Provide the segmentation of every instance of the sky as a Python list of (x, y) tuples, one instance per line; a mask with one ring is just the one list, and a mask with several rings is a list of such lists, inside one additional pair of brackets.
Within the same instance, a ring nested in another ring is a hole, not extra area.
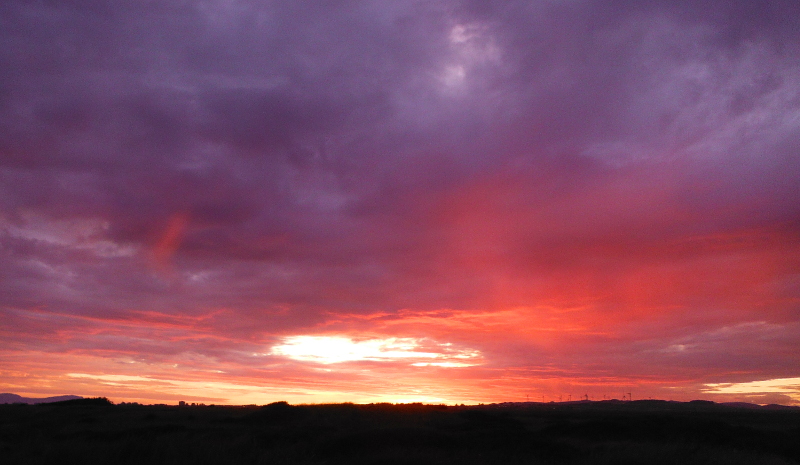
[(800, 3), (794, 0), (284, 1), (204, 0), (189, 1), (5, 0), (0, 5), (0, 391), (38, 397), (68, 394), (109, 397), (114, 402), (240, 404), (350, 402), (482, 403), (616, 398), (733, 401), (800, 405), (800, 33)]

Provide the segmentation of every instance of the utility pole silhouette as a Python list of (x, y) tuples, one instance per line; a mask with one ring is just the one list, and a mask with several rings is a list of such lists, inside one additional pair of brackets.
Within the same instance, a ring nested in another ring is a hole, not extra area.
[(632, 401), (632, 393), (630, 392), (629, 391), (628, 396), (629, 401)]
[(568, 397), (568, 401), (571, 402), (571, 394), (569, 394)]
[(589, 399), (589, 398), (588, 394), (585, 394), (584, 397), (587, 402)]

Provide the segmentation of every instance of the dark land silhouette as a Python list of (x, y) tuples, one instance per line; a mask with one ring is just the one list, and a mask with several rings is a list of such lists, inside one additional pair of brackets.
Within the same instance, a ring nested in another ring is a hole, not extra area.
[(23, 397), (16, 394), (6, 393), (0, 393), (0, 404), (29, 404), (50, 403), (71, 400), (81, 399), (83, 397), (71, 395), (58, 396), (42, 398), (33, 398)]
[(103, 397), (34, 405), (0, 405), (0, 457), (3, 464), (144, 464), (487, 464), (753, 464), (772, 465), (800, 463), (800, 408), (778, 406), (730, 405), (699, 401), (685, 403), (649, 400), (548, 403), (514, 403), (473, 406), (447, 406), (412, 404), (368, 404), (290, 405), (282, 401), (264, 406), (184, 406), (113, 404)]

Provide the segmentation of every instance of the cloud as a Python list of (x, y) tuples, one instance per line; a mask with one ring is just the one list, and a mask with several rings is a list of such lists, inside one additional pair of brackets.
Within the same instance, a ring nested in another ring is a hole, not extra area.
[[(422, 341), (414, 338), (395, 338), (356, 340), (341, 336), (291, 336), (283, 339), (280, 344), (273, 346), (269, 353), (273, 355), (283, 356), (300, 361), (308, 361), (327, 364), (357, 361), (375, 361), (380, 362), (400, 360), (412, 360), (411, 366), (461, 367), (476, 365), (465, 361), (480, 358), (480, 352), (473, 350), (455, 350), (449, 347), (452, 344), (426, 344)], [(425, 362), (413, 361), (423, 359), (448, 359), (445, 361)]]
[[(652, 1), (634, 2), (409, 2), (375, 3), (259, 2), (4, 2), (0, 8), (0, 284), (3, 346), (24, 353), (97, 353), (167, 365), (173, 361), (238, 373), (253, 369), (250, 355), (294, 336), (347, 338), (342, 351), (384, 361), (390, 339), (418, 341), (414, 351), (442, 356), (409, 360), (413, 374), (464, 363), (433, 341), (451, 341), (482, 353), (481, 366), (452, 371), (519, 369), (529, 374), (551, 369), (585, 379), (613, 372), (626, 380), (654, 375), (661, 383), (692, 387), (743, 369), (751, 379), (791, 378), (796, 341), (788, 332), (797, 325), (800, 164), (800, 47), (797, 2)], [(283, 375), (277, 368), (264, 378), (278, 384)], [(745, 340), (750, 330), (759, 335), (758, 344)], [(425, 396), (445, 398), (433, 388)]]
[(710, 383), (705, 385), (706, 387), (703, 392), (713, 394), (732, 394), (763, 395), (776, 393), (788, 395), (795, 402), (800, 402), (800, 378), (782, 378), (778, 379), (774, 379), (754, 381), (739, 383)]

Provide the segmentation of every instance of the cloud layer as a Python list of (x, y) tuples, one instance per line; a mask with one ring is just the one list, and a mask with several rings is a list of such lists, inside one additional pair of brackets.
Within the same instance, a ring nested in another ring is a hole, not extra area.
[[(153, 379), (262, 387), (264, 403), (276, 396), (295, 399), (438, 399), (444, 401), (501, 401), (590, 389), (597, 397), (632, 387), (648, 395), (683, 399), (709, 394), (709, 387), (798, 377), (800, 264), (800, 5), (786, 1), (309, 2), (184, 1), (142, 2), (8, 1), (0, 6), (0, 363), (0, 388), (21, 393), (97, 393), (127, 399), (172, 400), (177, 391), (139, 381), (116, 392), (104, 383)], [(291, 337), (431, 341), (481, 353), (481, 364), (472, 367), (412, 366), (383, 358), (324, 367), (281, 356), (274, 348)], [(221, 402), (244, 398), (222, 390), (204, 396)]]

